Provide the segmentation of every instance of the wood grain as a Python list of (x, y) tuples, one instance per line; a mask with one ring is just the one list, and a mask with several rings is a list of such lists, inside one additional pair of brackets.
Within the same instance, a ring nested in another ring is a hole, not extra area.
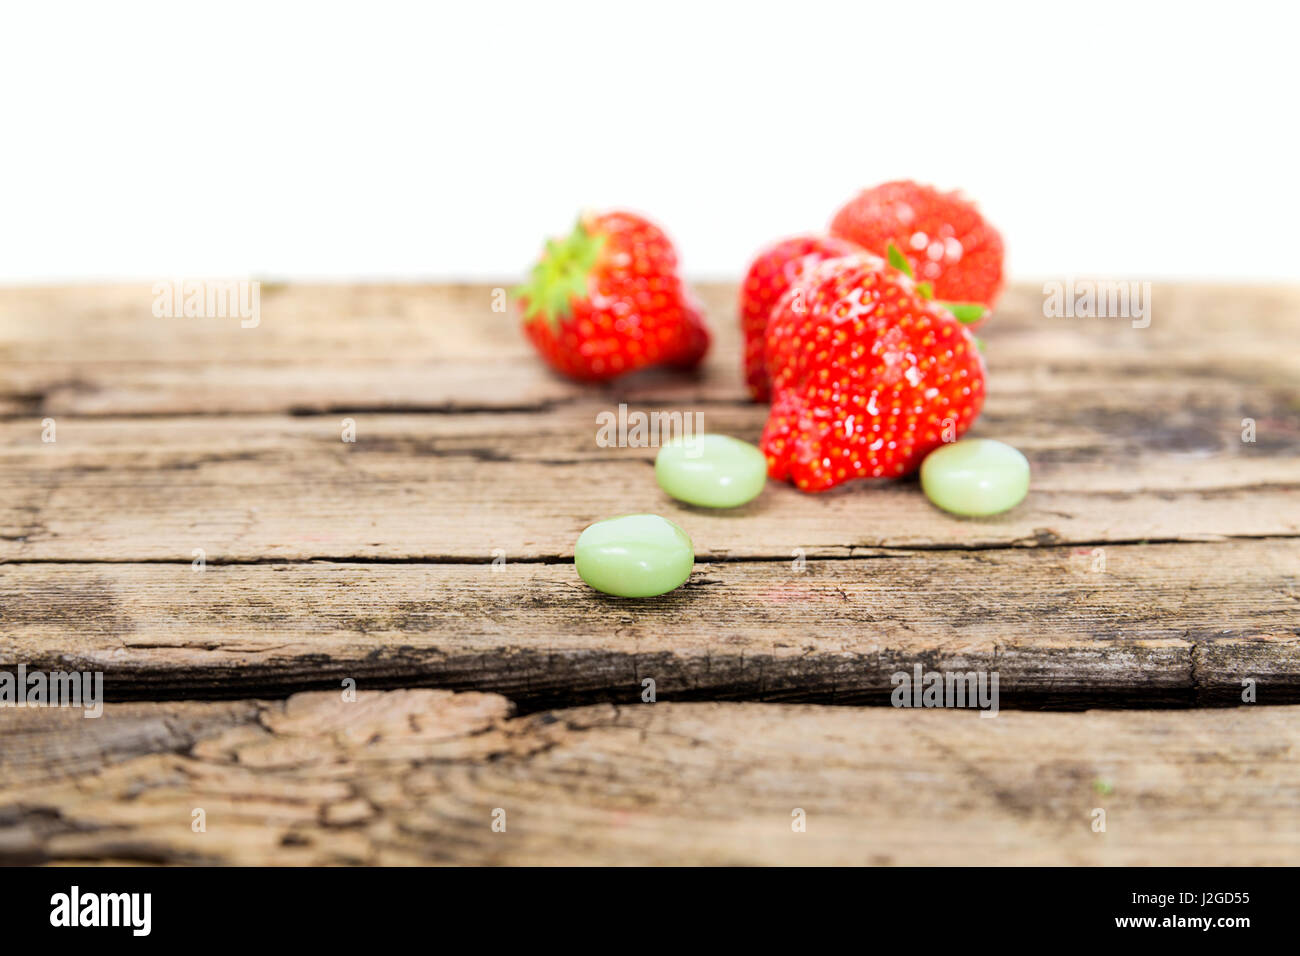
[[(1089, 417), (1078, 412), (1079, 395), (1022, 408), (995, 402), (973, 434), (1004, 438), (1026, 451), (1034, 471), (1033, 492), (1017, 510), (989, 519), (957, 519), (930, 506), (913, 481), (858, 484), (813, 497), (776, 482), (742, 510), (723, 512), (692, 508), (667, 498), (652, 479), (653, 448), (601, 448), (597, 443), (597, 415), (608, 407), (589, 403), (526, 415), (377, 415), (355, 418), (356, 443), (342, 442), (342, 418), (234, 417), (59, 422), (55, 444), (41, 443), (39, 423), (0, 423), (0, 560), (188, 560), (193, 548), (203, 548), (211, 561), (330, 558), (486, 560), (499, 548), (511, 559), (566, 558), (584, 526), (609, 515), (639, 511), (659, 512), (687, 529), (703, 557), (789, 557), (794, 548), (825, 554), (872, 548), (1026, 546), (1300, 535), (1300, 426), (1260, 425), (1270, 442), (1241, 443), (1241, 409), (1174, 408), (1184, 399), (1129, 395), (1129, 408), (1094, 403)], [(762, 408), (730, 405), (701, 411), (705, 427), (756, 441), (764, 420)], [(1253, 406), (1262, 424), (1285, 420), (1281, 393), (1259, 393)]]
[(1107, 547), (875, 552), (844, 559), (745, 561), (700, 563), (686, 586), (660, 598), (631, 602), (602, 596), (583, 585), (570, 563), (311, 563), (212, 565), (196, 573), (189, 563), (0, 564), (0, 589), (6, 595), (0, 665), (101, 670), (112, 696), (255, 695), (334, 685), (348, 676), (374, 687), (423, 685), (499, 691), (533, 707), (577, 700), (637, 700), (645, 677), (654, 678), (664, 699), (732, 698), (880, 703), (887, 701), (892, 675), (921, 663), (928, 669), (998, 671), (1006, 706), (1077, 705), (1086, 701), (1201, 704), (1239, 701), (1244, 678), (1255, 680), (1260, 702), (1300, 701), (1300, 540)]
[[(537, 410), (598, 394), (617, 401), (693, 402), (742, 400), (734, 284), (708, 284), (698, 287), (717, 341), (700, 374), (692, 376), (651, 372), (593, 390), (547, 374), (520, 333), (515, 312), (492, 312), (493, 291), (501, 286), (335, 285), (263, 286), (260, 325), (246, 330), (233, 318), (154, 318), (150, 286), (82, 286), (3, 290), (0, 294), (0, 413), (22, 417), (371, 411), (401, 408), (453, 412), (479, 410)], [(1227, 384), (1287, 390), (1294, 403), (1300, 353), (1284, 346), (1300, 330), (1300, 288), (1154, 285), (1150, 328), (1135, 329), (1128, 320), (1046, 318), (1041, 286), (1023, 284), (1010, 288), (981, 335), (988, 343), (991, 395), (1040, 397), (1059, 388), (1081, 387), (1099, 393), (1172, 389), (1190, 396), (1204, 385)]]
[[(410, 690), (362, 695), (349, 704), (336, 692), (294, 696), (289, 701), (111, 705), (98, 722), (64, 711), (0, 711), (0, 733), (14, 744), (0, 753), (0, 862), (265, 864), (917, 864), (1294, 865), (1300, 862), (1300, 758), (1295, 733), (1300, 707), (1257, 707), (1228, 711), (1092, 711), (1081, 714), (1009, 712), (984, 720), (973, 712), (720, 703), (600, 705), (511, 718), (509, 701), (493, 695)], [(194, 810), (204, 810), (204, 832), (193, 830)], [(805, 832), (791, 828), (796, 810), (804, 812)], [(504, 811), (505, 831), (491, 828), (496, 811)]]

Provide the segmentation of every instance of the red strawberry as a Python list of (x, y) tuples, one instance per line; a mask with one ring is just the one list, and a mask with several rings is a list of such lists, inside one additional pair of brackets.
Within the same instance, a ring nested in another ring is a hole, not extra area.
[(831, 223), (831, 234), (855, 242), (875, 254), (885, 256), (888, 243), (893, 241), (907, 258), (918, 281), (932, 283), (935, 297), (947, 301), (980, 303), (992, 307), (1001, 291), (1003, 272), (1003, 242), (998, 232), (985, 221), (974, 205), (955, 192), (945, 194), (931, 187), (905, 181), (886, 183), (863, 192), (840, 209)]
[(677, 256), (671, 243), (661, 229), (639, 216), (625, 211), (582, 216), (568, 238), (550, 240), (528, 283), (516, 291), (524, 316), (524, 330), (542, 357), (556, 370), (578, 380), (601, 381), (657, 363), (690, 368), (701, 361), (711, 340), (700, 309), (677, 274)]
[(770, 392), (765, 359), (765, 333), (772, 307), (804, 268), (826, 259), (862, 251), (856, 244), (832, 237), (808, 235), (788, 238), (766, 248), (753, 260), (741, 288), (740, 311), (744, 343), (744, 367), (746, 382), (753, 400), (765, 401)]
[[(761, 442), (772, 479), (793, 481), (803, 491), (822, 491), (856, 478), (897, 477), (912, 472), (939, 443), (956, 439), (974, 422), (982, 407), (985, 389), (985, 368), (971, 333), (945, 308), (925, 298), (912, 280), (870, 254), (828, 260), (812, 267), (774, 307), (767, 334), (767, 356), (773, 394), (772, 408)], [(802, 309), (792, 307), (802, 297)]]

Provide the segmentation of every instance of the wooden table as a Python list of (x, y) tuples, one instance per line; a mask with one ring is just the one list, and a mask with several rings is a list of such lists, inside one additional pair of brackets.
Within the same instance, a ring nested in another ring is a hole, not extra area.
[[(149, 287), (6, 289), (0, 299), (0, 671), (102, 670), (110, 703), (99, 721), (68, 709), (0, 709), (0, 861), (286, 863), (558, 862), (871, 863), (1300, 863), (1300, 289), (1155, 286), (1149, 329), (1118, 319), (1045, 319), (1040, 287), (1014, 287), (986, 331), (990, 400), (974, 432), (1021, 447), (1035, 469), (1031, 496), (1009, 515), (960, 521), (929, 506), (914, 480), (808, 496), (775, 484), (737, 513), (713, 513), (667, 500), (652, 478), (653, 448), (600, 448), (596, 416), (604, 410), (701, 411), (707, 429), (757, 440), (766, 410), (743, 400), (731, 286), (701, 287), (718, 339), (701, 375), (650, 372), (611, 386), (581, 387), (548, 375), (486, 286), (262, 286), (260, 325), (244, 330), (236, 319), (153, 317)], [(693, 536), (698, 565), (686, 587), (657, 599), (624, 602), (591, 592), (572, 570), (573, 542), (590, 521), (636, 510), (663, 513)], [(999, 672), (1001, 713), (889, 708), (892, 674), (924, 670)]]

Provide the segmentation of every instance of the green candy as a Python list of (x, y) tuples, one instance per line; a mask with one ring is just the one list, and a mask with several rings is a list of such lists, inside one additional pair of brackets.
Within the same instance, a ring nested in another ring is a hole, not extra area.
[(649, 514), (633, 514), (608, 519), (592, 524), (581, 533), (575, 548), (575, 566), (580, 577), (595, 590), (621, 597), (648, 597), (665, 593), (685, 584), (693, 568), (694, 552), (691, 540), (681, 528), (660, 516)]
[(987, 516), (1007, 511), (1021, 502), (1027, 494), (1030, 478), (1030, 466), (1023, 454), (1011, 446), (992, 439), (971, 439), (945, 445), (930, 453), (921, 466), (921, 484), (926, 495), (934, 505), (952, 513), (964, 516)]
[(766, 461), (762, 453), (752, 445), (729, 436), (718, 434), (702, 434), (689, 439), (680, 437), (660, 449), (655, 464), (655, 474), (659, 485), (669, 495), (688, 504), (713, 508), (733, 508), (747, 503), (762, 491), (766, 481)]

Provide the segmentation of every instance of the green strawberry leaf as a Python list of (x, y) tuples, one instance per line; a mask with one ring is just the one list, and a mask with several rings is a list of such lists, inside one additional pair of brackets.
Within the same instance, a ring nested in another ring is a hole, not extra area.
[(914, 272), (909, 262), (895, 244), (891, 240), (887, 247), (887, 258), (890, 265), (902, 272), (910, 278), (914, 278)]
[(984, 305), (977, 303), (945, 302), (938, 303), (952, 313), (955, 318), (963, 324), (972, 324), (980, 320), (988, 310)]
[(985, 350), (985, 345), (984, 340), (977, 336), (973, 336), (974, 340), (978, 349), (982, 354)]
[(928, 301), (933, 300), (934, 296), (933, 287), (932, 283), (926, 281), (917, 284), (917, 289), (924, 300)]
[(513, 295), (525, 302), (524, 322), (528, 323), (539, 314), (554, 329), (571, 314), (573, 301), (588, 295), (588, 278), (595, 267), (607, 237), (590, 232), (580, 218), (571, 234), (561, 239), (551, 239), (546, 242), (544, 257), (533, 267), (529, 281), (511, 291)]

